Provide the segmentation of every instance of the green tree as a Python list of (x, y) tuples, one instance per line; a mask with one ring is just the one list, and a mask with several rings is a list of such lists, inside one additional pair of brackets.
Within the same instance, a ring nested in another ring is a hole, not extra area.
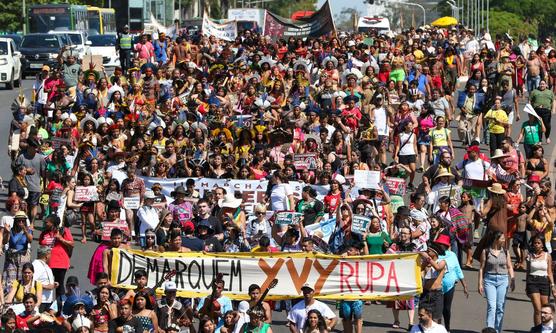
[(512, 13), (495, 9), (490, 11), (490, 22), (489, 26), (491, 35), (507, 33), (515, 37), (522, 36), (526, 36), (529, 34), (537, 35), (539, 23), (535, 20), (527, 21), (522, 17), (517, 14)]

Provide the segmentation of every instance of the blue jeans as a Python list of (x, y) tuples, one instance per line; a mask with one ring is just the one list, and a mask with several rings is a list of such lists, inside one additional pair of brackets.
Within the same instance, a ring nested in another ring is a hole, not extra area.
[(486, 273), (484, 277), (484, 289), (487, 300), (486, 326), (495, 328), (498, 332), (502, 332), (502, 328), (506, 295), (509, 283), (509, 277), (507, 274), (503, 275), (491, 274)]
[(526, 80), (527, 90), (529, 94), (535, 89), (538, 88), (540, 81), (540, 76), (530, 76), (528, 75)]

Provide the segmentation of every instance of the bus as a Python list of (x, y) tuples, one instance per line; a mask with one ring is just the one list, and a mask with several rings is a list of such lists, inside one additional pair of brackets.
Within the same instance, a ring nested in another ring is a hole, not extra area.
[(29, 10), (27, 20), (30, 33), (46, 33), (52, 30), (72, 30), (87, 31), (88, 29), (87, 7), (81, 5), (59, 4), (50, 4), (46, 5), (35, 5), (30, 7)]
[(115, 34), (116, 32), (115, 10), (112, 8), (102, 8), (90, 6), (87, 7), (88, 13), (88, 31), (90, 35), (103, 34)]

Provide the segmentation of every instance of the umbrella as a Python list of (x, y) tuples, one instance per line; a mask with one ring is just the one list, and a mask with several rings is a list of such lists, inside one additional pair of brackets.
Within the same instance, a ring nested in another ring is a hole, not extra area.
[(453, 26), (458, 24), (458, 20), (456, 18), (448, 16), (446, 16), (437, 19), (430, 24), (433, 26), (440, 27), (444, 27)]

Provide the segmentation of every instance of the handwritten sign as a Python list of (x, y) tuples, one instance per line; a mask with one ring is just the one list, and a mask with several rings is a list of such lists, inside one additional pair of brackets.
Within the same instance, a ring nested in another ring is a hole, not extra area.
[(365, 216), (356, 214), (352, 216), (352, 220), (351, 231), (355, 233), (361, 234), (366, 233), (369, 228), (371, 221), (371, 219)]
[(59, 149), (62, 145), (69, 146), (70, 146), (71, 142), (71, 140), (67, 138), (53, 137), (51, 137), (52, 148), (55, 149)]
[(129, 229), (127, 223), (125, 222), (119, 221), (121, 222), (103, 222), (101, 223), (102, 227), (102, 235), (101, 239), (104, 241), (110, 241), (110, 235), (113, 229), (119, 229), (123, 231), (125, 235), (129, 235)]
[(123, 200), (123, 205), (125, 209), (139, 209), (140, 205), (140, 197), (124, 197)]
[(306, 169), (313, 170), (317, 168), (317, 154), (315, 153), (308, 153), (306, 154), (295, 154), (293, 157), (293, 164), (296, 168), (297, 169)]
[(461, 186), (455, 185), (450, 185), (439, 188), (437, 191), (437, 198), (439, 199), (445, 196), (450, 197), (452, 206), (456, 206), (456, 207), (460, 205), (462, 190)]
[(302, 213), (287, 211), (283, 211), (281, 212), (277, 212), (275, 216), (275, 223), (279, 225), (299, 224), (300, 220), (303, 215)]
[(355, 185), (361, 189), (381, 189), (380, 182), (380, 171), (359, 170), (355, 170), (354, 175), (354, 179)]
[[(277, 300), (299, 298), (302, 294), (302, 288), (306, 283), (314, 289), (315, 297), (321, 299), (359, 300), (364, 299), (399, 300), (412, 298), (416, 294), (422, 293), (421, 272), (418, 265), (419, 255), (415, 253), (354, 257), (333, 256), (309, 253), (274, 253), (270, 256), (254, 253), (237, 253), (229, 254), (196, 252), (178, 253), (167, 252), (163, 253), (116, 249), (112, 249), (112, 262), (110, 268), (111, 285), (116, 288), (135, 289), (134, 274), (141, 267), (147, 272), (148, 287), (154, 287), (157, 281), (169, 270), (175, 269), (179, 273), (171, 280), (177, 284), (177, 296), (182, 297), (203, 297), (211, 293), (210, 287), (201, 281), (211, 281), (216, 272), (222, 272), (226, 287), (225, 295), (235, 300), (249, 300), (248, 285), (257, 284), (265, 291), (274, 277), (278, 279), (277, 286), (270, 291), (266, 299)], [(264, 267), (273, 267), (272, 275)]]
[(406, 191), (406, 184), (405, 179), (401, 178), (393, 177), (386, 177), (385, 181), (385, 185), (388, 187), (390, 196), (391, 195), (405, 195)]
[(74, 200), (80, 202), (99, 201), (99, 198), (96, 186), (76, 186), (75, 191)]

